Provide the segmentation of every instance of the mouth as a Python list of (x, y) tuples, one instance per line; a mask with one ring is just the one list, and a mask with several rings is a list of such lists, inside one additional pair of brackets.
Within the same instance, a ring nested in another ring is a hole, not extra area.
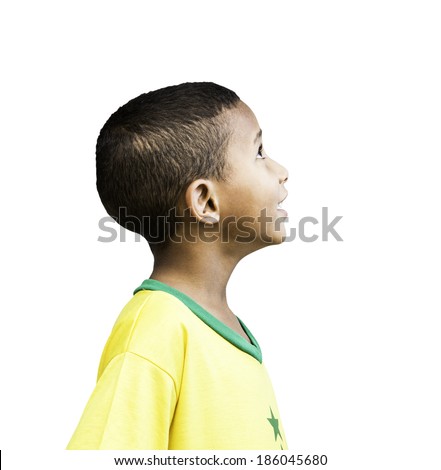
[(287, 198), (288, 194), (289, 193), (287, 193), (284, 198), (280, 201), (278, 202), (277, 207), (277, 211), (283, 214), (283, 217), (288, 217), (288, 214), (286, 210), (281, 206), (285, 199)]

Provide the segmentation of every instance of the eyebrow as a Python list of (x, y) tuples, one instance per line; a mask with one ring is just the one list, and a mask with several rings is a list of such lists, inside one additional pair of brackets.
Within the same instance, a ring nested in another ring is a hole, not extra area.
[(260, 129), (258, 133), (257, 133), (255, 138), (254, 140), (254, 144), (256, 144), (260, 137), (261, 139), (262, 135), (262, 129)]

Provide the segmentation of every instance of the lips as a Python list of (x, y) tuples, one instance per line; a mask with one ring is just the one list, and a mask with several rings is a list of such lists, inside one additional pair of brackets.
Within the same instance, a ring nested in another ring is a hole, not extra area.
[(286, 210), (281, 207), (281, 205), (286, 198), (287, 198), (288, 194), (287, 192), (281, 201), (280, 200), (277, 206), (277, 211), (283, 215), (283, 217), (288, 217), (288, 214)]
[(287, 211), (279, 206), (277, 208), (277, 212), (283, 215), (283, 217), (288, 217), (288, 215)]

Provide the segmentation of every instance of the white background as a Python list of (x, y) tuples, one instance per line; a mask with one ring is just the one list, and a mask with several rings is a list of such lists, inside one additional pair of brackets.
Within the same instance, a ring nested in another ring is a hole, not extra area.
[(42, 468), (31, 461), (38, 453), (46, 455), (45, 468), (61, 468), (51, 461), (51, 452), (65, 448), (94, 386), (99, 356), (116, 317), (136, 286), (151, 273), (152, 258), (145, 242), (136, 243), (130, 233), (125, 243), (98, 243), (98, 219), (106, 215), (95, 190), (94, 144), (102, 124), (117, 107), (143, 92), (184, 81), (213, 81), (233, 89), (254, 111), (263, 130), (267, 153), (290, 169), (288, 208), (292, 228), (304, 216), (320, 217), (322, 207), (329, 207), (330, 217), (344, 216), (336, 227), (344, 242), (294, 242), (260, 251), (244, 260), (234, 274), (228, 292), (231, 305), (259, 340), (275, 389), (291, 452), (327, 454), (332, 469), (439, 469), (440, 427), (440, 175), (441, 119), (440, 12), (436, 1), (227, 1), (179, 1), (11, 2), (1, 11), (1, 203), (2, 294), (1, 299), (1, 449), (9, 456), (7, 468)]

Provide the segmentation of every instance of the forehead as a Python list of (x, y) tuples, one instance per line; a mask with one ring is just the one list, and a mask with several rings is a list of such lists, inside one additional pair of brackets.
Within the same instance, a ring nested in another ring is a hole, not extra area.
[(252, 110), (244, 103), (240, 100), (239, 104), (230, 111), (230, 116), (231, 138), (230, 142), (235, 144), (244, 145), (254, 145), (256, 136), (260, 133), (260, 126)]

